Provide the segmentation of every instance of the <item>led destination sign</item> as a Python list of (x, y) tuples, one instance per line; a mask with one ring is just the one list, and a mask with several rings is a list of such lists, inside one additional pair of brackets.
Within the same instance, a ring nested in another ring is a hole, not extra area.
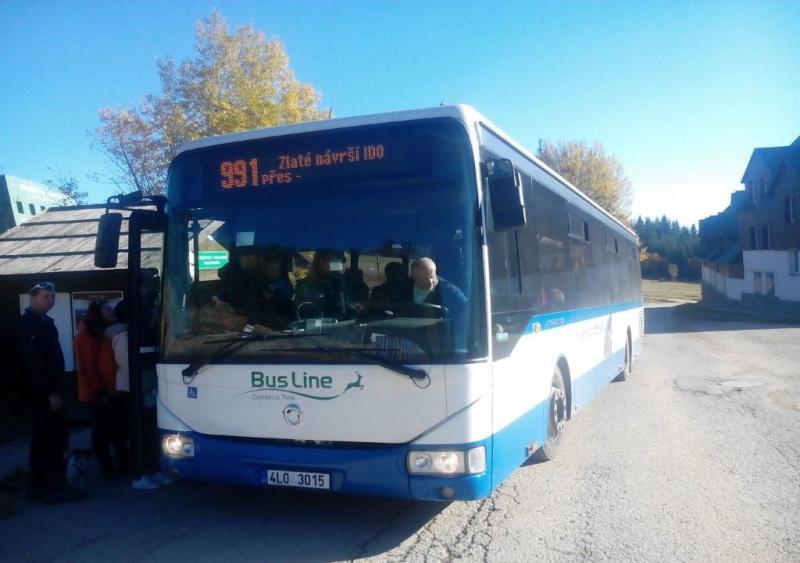
[(278, 154), (274, 156), (255, 156), (248, 158), (230, 158), (219, 162), (219, 186), (225, 190), (290, 184), (302, 181), (310, 171), (337, 168), (354, 168), (366, 162), (380, 162), (388, 155), (384, 144), (372, 144), (370, 145), (351, 145), (341, 149), (326, 149), (322, 151), (311, 151), (289, 154)]

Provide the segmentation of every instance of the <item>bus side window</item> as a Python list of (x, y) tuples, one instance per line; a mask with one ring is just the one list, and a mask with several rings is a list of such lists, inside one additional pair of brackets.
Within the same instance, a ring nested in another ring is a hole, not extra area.
[(519, 295), (519, 275), (515, 231), (508, 232), (489, 232), (487, 242), (489, 249), (490, 262), (491, 294), (494, 312), (508, 312), (516, 309), (513, 296)]
[(596, 235), (590, 245), (591, 249), (591, 275), (594, 282), (592, 287), (593, 289), (591, 297), (590, 306), (598, 306), (607, 305), (611, 302), (610, 269), (610, 265), (609, 254), (605, 247), (606, 239), (605, 231), (600, 222), (593, 218), (590, 221), (590, 227)]
[(536, 233), (543, 311), (547, 312), (562, 311), (571, 308), (573, 304), (573, 290), (570, 272), (568, 245), (568, 216), (564, 200), (540, 184), (533, 182), (530, 212), (533, 216), (533, 223)]
[(521, 306), (525, 309), (535, 309), (538, 313), (541, 309), (543, 300), (541, 278), (539, 270), (540, 265), (537, 232), (538, 228), (533, 215), (533, 180), (526, 175), (521, 174), (521, 180), (525, 204), (529, 215), (529, 220), (525, 227), (517, 231), (517, 237), (519, 253), (522, 301)]

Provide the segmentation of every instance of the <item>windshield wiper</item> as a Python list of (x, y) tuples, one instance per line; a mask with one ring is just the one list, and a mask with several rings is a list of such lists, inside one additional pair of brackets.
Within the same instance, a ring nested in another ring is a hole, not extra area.
[(256, 341), (266, 341), (307, 337), (314, 336), (324, 336), (329, 333), (278, 334), (258, 334), (246, 332), (242, 332), (239, 336), (230, 338), (224, 338), (216, 340), (209, 340), (203, 341), (203, 344), (217, 343), (225, 344), (208, 359), (204, 359), (198, 358), (191, 361), (188, 367), (182, 370), (182, 374), (184, 381), (193, 379), (201, 368), (207, 365), (217, 363), (242, 348), (248, 343)]
[(288, 352), (299, 353), (304, 352), (347, 353), (359, 357), (369, 359), (376, 364), (402, 375), (409, 377), (413, 380), (419, 381), (431, 378), (426, 370), (409, 366), (397, 361), (386, 358), (372, 352), (373, 348), (347, 348), (325, 347), (314, 347), (312, 348), (292, 348), (282, 349), (266, 348), (259, 350), (265, 352), (269, 351), (276, 352)]

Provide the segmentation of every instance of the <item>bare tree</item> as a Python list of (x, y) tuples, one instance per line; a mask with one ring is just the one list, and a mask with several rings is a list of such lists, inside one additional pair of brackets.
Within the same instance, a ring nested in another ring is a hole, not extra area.
[(48, 166), (48, 171), (50, 172), (51, 178), (44, 180), (44, 184), (59, 192), (61, 196), (60, 205), (85, 205), (88, 201), (88, 192), (80, 190), (78, 183), (71, 171), (65, 172)]

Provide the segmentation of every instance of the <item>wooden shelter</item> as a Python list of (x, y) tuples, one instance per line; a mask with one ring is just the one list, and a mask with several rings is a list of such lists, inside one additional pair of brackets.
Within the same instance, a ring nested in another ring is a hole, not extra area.
[[(29, 289), (38, 282), (48, 281), (56, 285), (56, 306), (49, 315), (55, 319), (65, 357), (68, 396), (75, 387), (73, 372), (75, 368), (72, 342), (77, 323), (89, 302), (95, 299), (122, 299), (128, 287), (127, 268), (127, 219), (130, 212), (124, 211), (117, 268), (103, 269), (94, 267), (94, 248), (99, 219), (106, 211), (105, 204), (50, 208), (0, 236), (0, 330), (6, 335), (27, 304)], [(161, 235), (145, 235), (143, 242), (144, 250), (154, 262), (158, 260), (161, 244)]]

